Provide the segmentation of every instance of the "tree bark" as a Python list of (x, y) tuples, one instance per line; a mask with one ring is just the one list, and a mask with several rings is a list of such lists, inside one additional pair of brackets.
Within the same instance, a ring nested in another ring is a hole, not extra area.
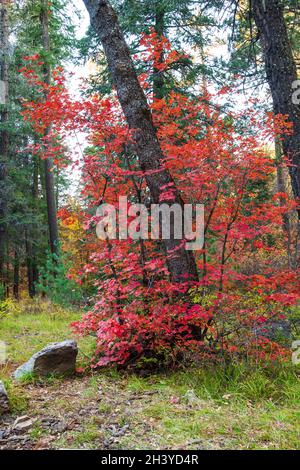
[[(39, 161), (38, 157), (34, 157), (33, 166), (33, 179), (32, 186), (33, 208), (35, 218), (35, 222), (32, 228), (33, 236), (35, 241), (37, 241), (40, 237), (38, 224), (36, 222), (36, 218), (39, 212), (39, 165), (40, 161)], [(38, 263), (37, 248), (37, 244), (35, 243), (32, 247), (32, 269), (33, 287), (34, 285), (33, 291), (33, 295), (35, 295), (35, 286), (38, 281), (39, 275)]]
[[(45, 182), (47, 206), (49, 233), (50, 245), (51, 253), (58, 256), (59, 250), (58, 246), (59, 242), (57, 218), (57, 213), (55, 195), (55, 189), (53, 169), (53, 163), (52, 159), (48, 157), (44, 162), (45, 176)], [(47, 0), (41, 0), (41, 11), (40, 15), (42, 30), (43, 47), (46, 53), (50, 52), (49, 22), (49, 12), (48, 14), (49, 5)], [(48, 59), (46, 60), (44, 70), (44, 80), (46, 84), (50, 85), (51, 81), (51, 70)], [(50, 129), (47, 129), (45, 135), (46, 138), (50, 133)]]
[(19, 300), (19, 285), (20, 275), (19, 277), (20, 269), (20, 263), (18, 247), (15, 248), (14, 259), (14, 264), (13, 283), (13, 294), (15, 299), (18, 300)]
[(6, 200), (6, 190), (7, 168), (9, 148), (9, 134), (7, 128), (9, 116), (8, 109), (9, 90), (8, 81), (9, 30), (8, 23), (8, 7), (7, 3), (2, 1), (0, 7), (0, 84), (1, 88), (0, 93), (0, 120), (1, 124), (0, 141), (0, 281), (5, 286), (6, 279), (5, 270), (5, 259), (7, 236), (7, 227), (5, 222), (7, 201)]
[[(280, 193), (286, 193), (287, 190), (284, 172), (282, 166), (282, 148), (280, 140), (276, 136), (275, 143), (276, 169), (277, 171), (277, 191)], [(287, 240), (286, 243), (287, 254), (288, 264), (291, 269), (293, 267), (291, 249), (292, 243), (290, 218), (288, 213), (282, 213), (282, 228)], [(280, 206), (284, 208), (285, 206), (285, 200), (280, 196)]]
[[(165, 17), (164, 4), (159, 0), (155, 0), (155, 26), (154, 28), (157, 35), (158, 39), (160, 39), (164, 36), (165, 24)], [(163, 71), (160, 70), (154, 66), (153, 75), (153, 92), (154, 98), (161, 99), (164, 97), (164, 87), (165, 83)], [(159, 63), (163, 63), (164, 59), (164, 55), (163, 51), (159, 51), (160, 53)]]
[[(300, 202), (300, 104), (293, 103), (292, 96), (294, 91), (293, 84), (297, 79), (297, 73), (296, 66), (285, 22), (283, 4), (278, 0), (252, 0), (252, 12), (258, 31), (263, 51), (267, 78), (270, 88), (273, 100), (275, 113), (278, 114), (288, 115), (288, 119), (293, 125), (293, 135), (283, 135), (283, 148), (284, 154), (289, 158), (289, 171), (293, 193), (296, 200)], [(300, 218), (300, 208), (298, 214)]]
[(25, 231), (25, 238), (26, 260), (27, 273), (28, 291), (29, 295), (32, 299), (36, 294), (35, 287), (34, 271), (33, 258), (32, 245), (32, 241), (29, 234), (27, 228)]
[[(136, 145), (136, 149), (142, 171), (145, 173), (146, 180), (154, 203), (160, 203), (161, 188), (174, 182), (169, 172), (163, 165), (163, 154), (157, 136), (150, 109), (143, 91), (139, 83), (129, 51), (119, 24), (117, 16), (108, 1), (102, 0), (83, 0), (90, 14), (91, 23), (101, 42), (106, 56), (110, 72), (112, 76), (123, 111), (130, 129), (133, 129)], [(184, 280), (198, 280), (198, 274), (194, 256), (192, 252), (185, 249), (184, 240), (175, 240), (171, 236), (169, 240), (164, 240), (166, 250), (169, 255), (172, 251), (172, 256), (168, 256), (168, 268), (173, 282), (180, 282)], [(183, 207), (183, 200), (174, 185), (174, 200), (163, 201), (170, 205), (177, 203)]]

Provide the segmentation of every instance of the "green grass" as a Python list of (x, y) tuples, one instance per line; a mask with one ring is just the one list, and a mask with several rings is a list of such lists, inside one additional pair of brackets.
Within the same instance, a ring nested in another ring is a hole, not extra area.
[[(14, 302), (9, 300), (5, 302), (5, 309), (1, 309), (0, 328), (0, 340), (5, 342), (8, 359), (5, 365), (0, 365), (0, 380), (3, 380), (9, 394), (12, 410), (17, 412), (26, 410), (28, 399), (22, 383), (18, 384), (13, 381), (11, 377), (12, 372), (20, 365), (25, 362), (34, 354), (51, 342), (61, 341), (67, 339), (75, 338), (70, 329), (70, 324), (80, 318), (81, 312), (66, 310), (41, 299), (34, 300), (25, 300), (19, 303)], [(78, 358), (78, 365), (86, 364), (88, 356), (92, 355), (93, 340), (84, 338), (79, 341), (80, 347), (80, 352)], [(22, 380), (24, 385), (41, 381), (30, 374)], [(47, 383), (51, 383), (56, 378), (51, 377), (42, 380)]]
[(94, 442), (98, 440), (99, 440), (99, 436), (100, 434), (98, 429), (96, 425), (89, 424), (86, 428), (85, 430), (79, 432), (74, 434), (73, 447), (79, 447), (83, 445), (87, 447), (92, 447)]
[[(115, 370), (95, 372), (80, 377), (61, 379), (51, 377), (42, 381), (31, 379), (22, 383), (15, 383), (11, 378), (12, 371), (49, 342), (73, 338), (68, 325), (80, 317), (80, 312), (73, 312), (38, 301), (11, 305), (8, 311), (0, 321), (0, 339), (6, 341), (8, 348), (8, 362), (0, 371), (0, 377), (7, 387), (14, 414), (27, 414), (38, 419), (30, 434), (36, 442), (47, 437), (48, 431), (39, 426), (39, 420), (46, 416), (62, 417), (70, 425), (69, 429), (51, 440), (51, 445), (57, 448), (103, 448), (108, 439), (114, 449), (193, 449), (197, 448), (216, 449), (300, 449), (300, 395), (299, 368), (291, 365), (256, 367), (245, 364), (235, 364), (226, 367), (207, 366), (143, 377), (130, 373), (120, 373)], [(80, 349), (79, 364), (83, 364), (92, 353), (94, 339), (84, 339), (79, 342)], [(118, 429), (125, 426), (126, 430), (115, 438), (111, 430), (112, 425)], [(76, 421), (77, 427), (71, 426)]]
[(300, 449), (300, 383), (293, 367), (270, 369), (247, 370), (246, 366), (236, 366), (236, 378), (226, 378), (225, 372), (221, 368), (170, 373), (163, 378), (159, 376), (146, 379), (128, 378), (128, 389), (143, 392), (150, 389), (157, 392), (150, 405), (143, 407), (142, 414), (159, 429), (161, 446), (176, 448), (179, 442), (182, 446), (201, 440), (205, 448), (276, 449)]
[(2, 379), (9, 397), (11, 410), (16, 413), (21, 413), (27, 409), (28, 403), (28, 397), (23, 387), (19, 384), (14, 383), (9, 376), (2, 374)]

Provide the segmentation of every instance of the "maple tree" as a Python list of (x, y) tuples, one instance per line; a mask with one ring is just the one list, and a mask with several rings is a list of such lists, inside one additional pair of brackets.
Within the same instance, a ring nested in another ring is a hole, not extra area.
[[(67, 89), (63, 69), (54, 70), (52, 85), (42, 83), (36, 70), (42, 66), (39, 56), (27, 57), (28, 65), (21, 70), (31, 84), (42, 90), (39, 100), (24, 103), (24, 117), (40, 135), (52, 122), (51, 133), (42, 145), (48, 155), (54, 156), (57, 165), (75, 164), (57, 144), (77, 129), (88, 134), (89, 146), (85, 152), (82, 169), (84, 185), (82, 194), (86, 207), (75, 220), (67, 208), (60, 213), (65, 223), (82, 221), (87, 231), (86, 242), (90, 260), (77, 273), (79, 283), (93, 283), (97, 291), (93, 307), (73, 328), (80, 334), (96, 334), (97, 342), (93, 366), (115, 363), (128, 365), (142, 359), (149, 362), (177, 362), (186, 354), (196, 353), (203, 356), (220, 351), (224, 354), (246, 354), (274, 359), (285, 356), (286, 350), (267, 334), (269, 322), (282, 319), (289, 313), (299, 298), (299, 280), (296, 272), (288, 268), (285, 251), (285, 234), (282, 230), (282, 215), (294, 211), (297, 204), (285, 193), (272, 193), (269, 188), (276, 166), (264, 144), (278, 134), (292, 132), (285, 116), (268, 115), (263, 118), (255, 109), (254, 102), (250, 100), (248, 109), (241, 112), (223, 110), (221, 103), (224, 98), (229, 102), (231, 90), (224, 87), (214, 95), (207, 94), (191, 97), (174, 92), (161, 99), (148, 97), (161, 148), (165, 157), (164, 162), (185, 202), (205, 204), (205, 246), (196, 253), (199, 281), (172, 282), (168, 270), (167, 257), (160, 242), (149, 240), (97, 240), (94, 232), (98, 220), (94, 210), (103, 202), (117, 205), (119, 195), (127, 195), (130, 204), (148, 202), (149, 194), (145, 173), (140, 169), (135, 151), (134, 137), (126, 122), (115, 94), (105, 97), (95, 94), (79, 100), (72, 98)], [(140, 38), (147, 50), (139, 59), (152, 62), (159, 60), (157, 51), (164, 48), (164, 63), (154, 64), (163, 69), (179, 58), (166, 39), (159, 38), (153, 32)], [(139, 80), (145, 91), (151, 86), (145, 73)], [(41, 152), (41, 146), (37, 145), (32, 151)], [(171, 191), (168, 186), (161, 189), (162, 193)]]

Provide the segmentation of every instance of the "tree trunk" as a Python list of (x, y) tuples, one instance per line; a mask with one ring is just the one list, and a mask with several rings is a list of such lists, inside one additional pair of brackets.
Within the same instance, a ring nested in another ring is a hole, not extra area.
[[(158, 38), (160, 39), (164, 36), (165, 24), (165, 16), (164, 5), (160, 0), (156, 0), (155, 5), (155, 28), (154, 28)], [(165, 83), (163, 71), (159, 70), (154, 65), (153, 76), (153, 94), (154, 98), (161, 99), (164, 97), (165, 92), (164, 87)], [(163, 51), (158, 51), (160, 52), (159, 63), (163, 63), (164, 59), (164, 55)]]
[[(160, 147), (152, 117), (144, 92), (140, 86), (128, 48), (120, 28), (117, 17), (109, 2), (102, 0), (83, 0), (89, 12), (92, 26), (96, 32), (103, 46), (111, 74), (117, 91), (118, 97), (130, 129), (133, 129), (136, 145), (136, 149), (142, 171), (145, 172), (146, 180), (154, 203), (160, 203), (161, 188), (166, 185), (175, 184), (169, 172), (163, 165), (164, 156)], [(173, 282), (179, 282), (185, 280), (198, 280), (198, 273), (193, 253), (185, 249), (184, 240), (176, 240), (171, 236), (169, 240), (164, 240), (166, 250), (169, 255), (172, 251), (172, 256), (168, 256), (168, 268)], [(174, 193), (174, 200), (163, 201), (170, 205), (177, 203), (183, 207), (183, 201), (176, 187)]]
[(32, 246), (32, 242), (29, 235), (27, 229), (25, 232), (25, 239), (26, 259), (27, 271), (28, 291), (29, 295), (32, 299), (36, 294), (35, 289), (34, 272), (33, 259)]
[[(267, 78), (271, 90), (274, 106), (275, 113), (278, 114), (288, 115), (289, 121), (293, 123), (293, 135), (283, 135), (283, 151), (290, 161), (289, 171), (293, 193), (296, 200), (300, 200), (300, 105), (292, 102), (292, 95), (294, 91), (293, 84), (297, 79), (297, 73), (295, 61), (293, 57), (292, 49), (285, 22), (282, 2), (278, 0), (252, 0), (252, 11), (258, 30), (263, 51)], [(300, 218), (300, 208), (298, 214)]]
[(35, 218), (35, 222), (32, 228), (33, 235), (35, 243), (32, 247), (32, 267), (33, 289), (33, 295), (35, 295), (35, 286), (38, 281), (39, 273), (38, 265), (37, 246), (37, 241), (40, 237), (38, 224), (36, 222), (36, 218), (39, 212), (39, 166), (40, 160), (36, 157), (34, 157), (33, 166), (33, 179), (32, 186), (33, 208)]
[(19, 278), (20, 267), (20, 263), (19, 256), (18, 247), (15, 248), (14, 259), (14, 265), (13, 284), (13, 294), (15, 299), (18, 300), (19, 298), (19, 282), (20, 276)]
[[(279, 193), (286, 193), (286, 184), (284, 172), (282, 166), (282, 148), (280, 140), (277, 137), (275, 140), (275, 147), (277, 178), (277, 189)], [(286, 236), (287, 240), (286, 244), (287, 248), (287, 256), (289, 267), (292, 268), (292, 263), (291, 246), (292, 242), (290, 218), (288, 213), (282, 213), (282, 225), (283, 231)], [(285, 206), (285, 200), (280, 196), (280, 206), (283, 207)]]
[(5, 277), (5, 284), (6, 298), (9, 298), (10, 294), (10, 261), (9, 263), (10, 257), (10, 250), (9, 239), (7, 239), (6, 242), (6, 248), (5, 246), (6, 252), (6, 260), (5, 265), (6, 265), (4, 277)]
[(0, 281), (5, 287), (5, 258), (7, 235), (7, 229), (5, 220), (7, 203), (6, 198), (6, 187), (7, 169), (9, 146), (9, 136), (7, 128), (9, 115), (8, 112), (8, 101), (9, 97), (8, 78), (9, 31), (8, 26), (8, 7), (5, 2), (1, 2), (0, 9), (0, 116), (1, 121), (0, 144)]
[[(57, 212), (56, 208), (54, 179), (53, 168), (53, 162), (51, 158), (47, 158), (44, 162), (45, 174), (45, 182), (47, 206), (48, 222), (49, 230), (50, 248), (52, 254), (58, 255), (58, 244), (59, 240), (58, 235)], [(49, 15), (48, 11), (49, 7), (48, 0), (42, 0), (41, 5), (41, 11), (40, 16), (42, 29), (43, 47), (46, 53), (50, 52), (49, 22)], [(46, 60), (44, 70), (44, 80), (46, 84), (50, 85), (51, 79), (51, 70), (48, 59)], [(46, 129), (45, 137), (50, 134), (50, 129)]]

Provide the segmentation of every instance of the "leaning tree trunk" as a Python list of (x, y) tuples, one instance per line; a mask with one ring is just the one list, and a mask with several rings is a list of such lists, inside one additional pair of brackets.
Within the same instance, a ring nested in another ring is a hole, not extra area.
[[(133, 130), (136, 144), (136, 149), (142, 171), (145, 173), (146, 180), (154, 203), (160, 203), (161, 189), (164, 185), (175, 184), (169, 172), (163, 165), (163, 154), (157, 136), (151, 113), (144, 93), (139, 83), (129, 51), (119, 24), (117, 16), (108, 1), (102, 0), (83, 0), (89, 12), (92, 26), (96, 32), (103, 46), (111, 74), (117, 91), (118, 97), (129, 127)], [(167, 253), (173, 252), (173, 256), (168, 256), (168, 268), (173, 281), (178, 282), (188, 279), (193, 280), (199, 280), (194, 256), (192, 252), (185, 249), (184, 240), (176, 240), (171, 236), (169, 240), (164, 240)], [(183, 207), (183, 201), (176, 187), (174, 193), (174, 200), (163, 201), (168, 204), (178, 203)]]
[[(45, 182), (47, 206), (48, 222), (49, 229), (50, 247), (52, 254), (58, 255), (58, 244), (59, 240), (56, 208), (55, 191), (53, 168), (53, 160), (49, 157), (46, 158), (44, 163), (45, 167)], [(41, 0), (41, 12), (40, 16), (41, 20), (42, 32), (43, 47), (46, 53), (50, 52), (49, 22), (49, 4), (48, 0)], [(50, 85), (51, 79), (51, 69), (48, 61), (46, 58), (44, 72), (44, 79), (46, 84)], [(45, 137), (50, 134), (50, 129), (47, 129), (45, 133)]]
[(7, 201), (6, 200), (7, 189), (6, 186), (9, 145), (9, 136), (7, 127), (9, 118), (8, 109), (9, 90), (8, 87), (8, 67), (9, 41), (8, 18), (8, 7), (7, 2), (1, 0), (0, 11), (0, 120), (1, 124), (0, 139), (0, 281), (5, 286), (6, 279), (5, 272), (5, 259), (7, 236), (7, 227), (5, 222)]
[[(276, 114), (288, 115), (288, 119), (293, 125), (293, 131), (292, 135), (283, 135), (283, 151), (290, 161), (289, 171), (293, 193), (296, 200), (300, 202), (300, 104), (293, 103), (292, 96), (294, 91), (293, 84), (297, 79), (297, 73), (295, 61), (293, 57), (292, 49), (285, 22), (283, 6), (281, 0), (252, 0), (252, 11), (258, 30), (263, 51), (267, 78), (271, 91), (274, 104), (274, 109)], [(300, 218), (300, 208), (298, 214)]]

